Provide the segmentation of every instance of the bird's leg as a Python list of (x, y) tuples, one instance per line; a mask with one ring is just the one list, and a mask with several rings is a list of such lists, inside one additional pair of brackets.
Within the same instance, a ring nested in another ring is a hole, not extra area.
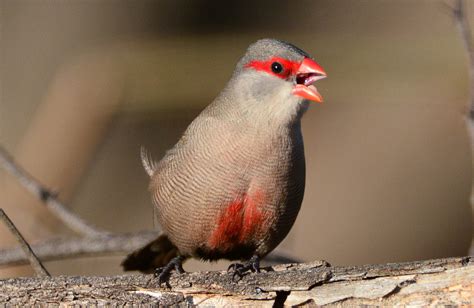
[(233, 271), (232, 279), (234, 280), (236, 276), (238, 276), (240, 280), (241, 279), (247, 271), (255, 272), (259, 273), (260, 271), (260, 258), (256, 255), (254, 255), (250, 260), (243, 264), (239, 263), (235, 263), (231, 264), (228, 268), (228, 271), (231, 270)]
[(168, 280), (173, 269), (178, 273), (181, 274), (185, 272), (182, 266), (182, 262), (186, 259), (182, 256), (177, 256), (169, 261), (165, 266), (156, 269), (154, 274), (157, 278), (158, 280), (158, 284), (161, 285), (161, 283), (166, 282), (169, 287)]

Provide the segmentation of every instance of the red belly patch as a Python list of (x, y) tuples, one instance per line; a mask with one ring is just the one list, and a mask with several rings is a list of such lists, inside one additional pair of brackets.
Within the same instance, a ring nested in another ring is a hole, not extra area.
[(210, 249), (217, 249), (221, 251), (227, 251), (235, 247), (246, 243), (253, 238), (254, 235), (266, 225), (266, 216), (261, 207), (264, 201), (264, 197), (262, 192), (258, 191), (251, 195), (245, 194), (228, 205), (221, 213), (217, 221), (217, 226), (209, 238), (208, 245)]

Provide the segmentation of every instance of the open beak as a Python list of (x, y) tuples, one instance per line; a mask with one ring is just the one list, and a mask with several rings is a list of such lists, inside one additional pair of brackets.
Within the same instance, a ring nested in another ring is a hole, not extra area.
[(317, 89), (313, 84), (317, 80), (325, 78), (327, 74), (319, 64), (309, 58), (304, 58), (296, 73), (296, 83), (292, 91), (293, 94), (315, 102), (322, 103), (323, 99)]

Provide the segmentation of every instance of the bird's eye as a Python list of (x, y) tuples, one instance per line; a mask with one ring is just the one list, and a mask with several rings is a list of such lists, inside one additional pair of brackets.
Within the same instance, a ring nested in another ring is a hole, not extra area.
[(283, 65), (278, 62), (274, 62), (271, 64), (271, 68), (274, 73), (278, 74), (282, 72), (283, 70)]

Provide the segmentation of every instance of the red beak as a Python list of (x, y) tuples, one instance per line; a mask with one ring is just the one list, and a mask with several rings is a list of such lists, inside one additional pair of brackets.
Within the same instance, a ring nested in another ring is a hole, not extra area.
[(304, 58), (298, 69), (296, 73), (296, 84), (294, 87), (292, 92), (293, 94), (315, 102), (322, 103), (323, 99), (313, 83), (320, 79), (326, 78), (327, 75), (323, 68), (317, 63), (309, 58)]

